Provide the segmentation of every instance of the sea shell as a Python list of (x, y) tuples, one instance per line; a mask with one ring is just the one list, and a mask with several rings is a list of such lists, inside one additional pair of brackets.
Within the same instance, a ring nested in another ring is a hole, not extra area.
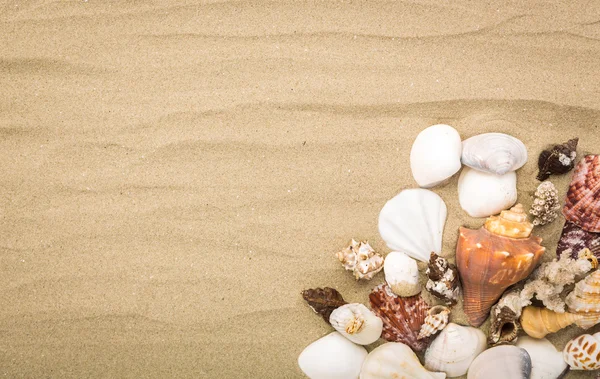
[(510, 301), (508, 302), (504, 301), (492, 306), (490, 314), (491, 320), (488, 342), (491, 345), (510, 343), (516, 340), (519, 332), (521, 328), (518, 320), (522, 309), (518, 307), (520, 300), (519, 302), (518, 292), (511, 292), (508, 296), (512, 296), (516, 298), (515, 300), (518, 310), (515, 310)]
[(557, 218), (560, 205), (557, 194), (558, 192), (553, 184), (548, 181), (544, 181), (538, 186), (534, 195), (534, 200), (531, 208), (529, 212), (531, 214), (535, 217), (533, 221), (533, 226), (541, 225), (545, 225), (553, 221)]
[(571, 170), (575, 164), (577, 142), (578, 144), (578, 138), (574, 138), (565, 143), (556, 145), (551, 148), (541, 151), (538, 161), (538, 166), (539, 172), (537, 178), (538, 180), (543, 181), (547, 179), (550, 175), (557, 174), (563, 174)]
[(391, 252), (386, 256), (384, 266), (385, 279), (388, 284), (394, 293), (403, 297), (413, 296), (417, 294), (421, 291), (421, 287), (419, 283), (419, 274), (417, 262), (406, 254), (399, 252)]
[(467, 379), (529, 379), (532, 368), (532, 363), (529, 355), (526, 350), (512, 345), (502, 345), (488, 349), (475, 358), (468, 371)]
[(329, 319), (332, 312), (337, 308), (347, 303), (338, 291), (329, 287), (320, 288), (310, 289), (302, 291), (303, 298), (314, 312), (322, 316), (325, 321), (329, 323)]
[(474, 169), (498, 175), (502, 175), (508, 172), (516, 170), (520, 168), (527, 162), (528, 156), (526, 147), (519, 139), (503, 133), (484, 133), (469, 138), (462, 142), (463, 147), (462, 150), (461, 163)]
[(377, 287), (370, 293), (369, 298), (373, 312), (383, 320), (383, 332), (381, 337), (387, 341), (396, 342), (401, 342), (406, 344), (416, 351), (420, 351), (424, 350), (431, 340), (427, 338), (418, 340), (419, 332), (428, 314), (429, 307), (420, 295), (409, 297), (399, 297), (392, 292), (388, 285), (382, 284)]
[(450, 310), (448, 307), (441, 305), (437, 305), (430, 309), (424, 323), (421, 327), (418, 337), (418, 339), (421, 339), (432, 336), (437, 333), (441, 330), (445, 328), (448, 323), (449, 319)]
[(573, 291), (567, 295), (565, 302), (570, 312), (577, 314), (581, 314), (585, 315), (585, 320), (577, 322), (579, 326), (586, 329), (600, 322), (600, 271), (594, 271), (577, 283)]
[(423, 188), (430, 188), (442, 183), (459, 171), (461, 167), (461, 160), (462, 145), (460, 135), (455, 129), (448, 125), (438, 124), (429, 127), (420, 132), (417, 136), (412, 146), (410, 154), (410, 163), (413, 176), (418, 185)]
[(576, 224), (586, 231), (596, 233), (600, 232), (600, 155), (587, 155), (580, 161), (575, 170), (566, 198), (565, 204), (563, 208), (563, 214), (567, 220)]
[(425, 367), (429, 370), (445, 372), (449, 378), (464, 375), (475, 358), (486, 349), (486, 339), (485, 335), (481, 330), (474, 328), (461, 326), (450, 322), (447, 327), (436, 337), (427, 350), (425, 354)]
[(363, 362), (367, 356), (367, 352), (365, 348), (354, 344), (337, 332), (333, 332), (312, 343), (303, 350), (298, 359), (298, 364), (301, 370), (311, 379), (358, 379)]
[[(531, 229), (531, 224), (526, 221), (518, 222), (519, 211), (512, 217), (508, 211), (503, 217), (489, 219), (483, 227), (477, 230), (461, 227), (456, 252), (456, 259), (464, 294), (464, 311), (471, 325), (480, 326), (486, 319), (492, 306), (507, 288), (527, 277), (533, 270), (546, 249), (540, 245), (541, 238), (534, 236), (530, 236), (526, 238), (512, 238), (496, 234), (500, 233), (523, 236), (525, 231)], [(491, 228), (494, 232), (487, 229)]]
[(345, 269), (353, 272), (357, 280), (360, 279), (370, 280), (376, 274), (383, 269), (384, 262), (384, 258), (379, 254), (374, 251), (367, 241), (358, 242), (352, 239), (351, 244), (346, 248), (336, 253), (337, 257), (343, 265)]
[(458, 296), (460, 292), (460, 285), (458, 270), (455, 265), (451, 264), (444, 258), (439, 256), (435, 253), (431, 253), (426, 274), (428, 276), (428, 280), (426, 284), (426, 289), (434, 296), (442, 300), (448, 305), (452, 305), (456, 304)]
[(600, 369), (600, 332), (592, 335), (586, 334), (577, 337), (569, 341), (563, 350), (563, 360), (569, 365), (572, 370), (595, 370)]
[(442, 379), (446, 378), (446, 373), (433, 372), (427, 371), (421, 364), (418, 358), (412, 350), (405, 344), (392, 342), (388, 342), (379, 346), (369, 353), (363, 364), (360, 374), (360, 379), (382, 379), (399, 378), (416, 379)]
[(355, 303), (343, 305), (332, 312), (329, 320), (332, 326), (341, 334), (353, 342), (360, 345), (368, 345), (378, 340), (381, 335), (383, 326), (381, 319), (362, 304)]
[(567, 221), (564, 225), (561, 236), (558, 243), (557, 250), (557, 256), (561, 256), (563, 252), (568, 252), (573, 258), (577, 257), (578, 252), (587, 247), (597, 258), (600, 258), (600, 233), (594, 233), (585, 231), (575, 224)]
[(523, 308), (520, 320), (523, 330), (530, 336), (534, 338), (542, 338), (551, 333), (554, 333), (564, 328), (584, 319), (584, 315), (569, 313), (559, 313), (543, 308), (528, 306)]
[(491, 216), (486, 220), (484, 225), (487, 230), (496, 235), (518, 239), (528, 238), (531, 234), (534, 225), (527, 221), (527, 216), (523, 208), (522, 204), (517, 204), (509, 210), (502, 211), (499, 216)]
[(526, 350), (530, 357), (532, 364), (530, 379), (558, 379), (567, 370), (568, 366), (564, 361), (561, 352), (557, 350), (551, 342), (546, 339), (535, 339), (527, 336), (523, 336), (517, 341), (516, 346)]
[(516, 175), (514, 171), (509, 172), (503, 175), (497, 175), (484, 172), (465, 167), (461, 172), (458, 183), (459, 202), (462, 209), (466, 211), (471, 217), (486, 217), (497, 213), (512, 206), (517, 200)]
[(391, 250), (402, 252), (419, 261), (428, 262), (431, 252), (441, 253), (442, 236), (447, 214), (446, 205), (440, 196), (431, 191), (422, 189), (408, 189), (401, 192), (385, 204), (379, 215), (379, 231), (382, 238)]

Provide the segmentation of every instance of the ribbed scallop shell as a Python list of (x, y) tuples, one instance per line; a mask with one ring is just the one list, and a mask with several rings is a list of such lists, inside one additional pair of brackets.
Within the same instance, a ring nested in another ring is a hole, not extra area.
[(416, 351), (420, 351), (424, 350), (431, 340), (427, 338), (419, 340), (418, 336), (428, 314), (429, 307), (420, 295), (409, 297), (399, 297), (392, 292), (390, 288), (385, 283), (375, 288), (369, 296), (370, 304), (374, 313), (382, 319), (383, 323), (383, 327), (382, 338), (388, 341), (395, 342), (401, 342), (406, 344)]
[(563, 350), (563, 358), (572, 370), (595, 370), (600, 369), (600, 333), (591, 334), (584, 334), (569, 341)]
[(561, 254), (567, 250), (572, 258), (577, 258), (578, 254), (582, 249), (587, 248), (598, 258), (600, 258), (600, 233), (593, 233), (585, 231), (575, 224), (567, 221), (564, 226), (557, 247), (557, 256), (563, 255)]
[(390, 249), (394, 251), (402, 252), (417, 260), (425, 262), (429, 260), (431, 251), (441, 254), (442, 236), (447, 214), (446, 205), (440, 196), (431, 191), (423, 189), (408, 189), (401, 192), (385, 204), (379, 215), (379, 231), (382, 238)]
[(438, 332), (444, 329), (448, 323), (449, 319), (450, 310), (448, 307), (441, 305), (437, 305), (430, 309), (424, 323), (421, 327), (418, 337), (418, 339), (421, 339), (432, 336)]
[(406, 344), (390, 342), (383, 344), (371, 351), (364, 361), (360, 374), (360, 379), (389, 379), (393, 378), (420, 379), (442, 379), (446, 378), (446, 374), (437, 372), (431, 372), (426, 370), (421, 364), (418, 358), (412, 350)]
[(512, 345), (503, 345), (494, 347), (483, 352), (474, 360), (468, 371), (467, 379), (529, 379), (531, 374), (532, 364), (531, 359), (526, 350)]
[(382, 320), (362, 304), (354, 303), (344, 305), (334, 310), (331, 314), (329, 320), (331, 324), (338, 332), (351, 341), (360, 345), (368, 345), (378, 340), (382, 332)]
[(486, 133), (471, 137), (462, 142), (463, 150), (462, 148), (461, 162), (465, 165), (477, 170), (488, 172), (498, 175), (502, 175), (510, 171), (515, 171), (524, 165), (527, 161), (528, 157), (527, 150), (524, 144), (516, 138), (506, 134), (500, 133)]
[(577, 166), (570, 185), (563, 210), (563, 214), (567, 220), (576, 224), (586, 231), (596, 233), (600, 232), (600, 155), (587, 155), (581, 160)]

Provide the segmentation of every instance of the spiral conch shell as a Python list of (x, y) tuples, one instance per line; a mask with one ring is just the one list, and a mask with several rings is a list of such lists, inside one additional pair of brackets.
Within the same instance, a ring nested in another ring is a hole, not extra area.
[(368, 345), (378, 340), (382, 332), (382, 320), (362, 304), (354, 303), (344, 305), (336, 309), (332, 312), (329, 320), (332, 326), (341, 334), (353, 342), (360, 345)]
[(520, 321), (523, 329), (528, 335), (534, 338), (542, 338), (551, 333), (554, 333), (564, 328), (577, 322), (581, 322), (585, 317), (584, 315), (565, 312), (566, 313), (559, 313), (543, 308), (528, 306), (523, 308)]
[(428, 311), (428, 315), (425, 319), (424, 324), (422, 325), (417, 339), (421, 339), (432, 336), (440, 331), (445, 328), (448, 323), (449, 319), (450, 309), (447, 307), (442, 305), (438, 305), (433, 307)]
[(518, 204), (510, 210), (501, 212), (500, 216), (493, 216), (488, 219), (483, 227), (477, 230), (461, 227), (456, 252), (456, 260), (464, 292), (464, 310), (471, 325), (480, 326), (486, 319), (492, 306), (509, 286), (518, 282), (527, 277), (534, 269), (546, 249), (540, 245), (541, 238), (530, 235), (533, 225), (527, 221), (522, 205)]
[(373, 278), (373, 276), (383, 269), (384, 259), (380, 254), (376, 253), (367, 241), (358, 242), (352, 238), (351, 245), (336, 254), (337, 257), (343, 265), (345, 269), (354, 273), (356, 279), (362, 279), (369, 280)]
[(600, 322), (600, 271), (594, 271), (576, 284), (574, 290), (566, 297), (565, 302), (570, 312), (586, 316), (585, 319), (577, 324), (583, 328), (588, 328)]
[(569, 341), (563, 351), (563, 358), (572, 370), (595, 370), (600, 369), (600, 332), (592, 335), (588, 334), (584, 334)]
[(585, 231), (596, 233), (600, 232), (600, 155), (587, 155), (580, 161), (575, 170), (566, 198), (565, 204), (563, 210), (563, 214), (567, 220), (578, 225)]

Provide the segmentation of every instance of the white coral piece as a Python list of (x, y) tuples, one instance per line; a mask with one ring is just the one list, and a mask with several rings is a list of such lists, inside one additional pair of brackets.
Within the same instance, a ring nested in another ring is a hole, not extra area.
[(558, 193), (554, 185), (549, 181), (544, 181), (538, 186), (534, 196), (534, 200), (529, 213), (534, 216), (533, 225), (545, 225), (555, 220), (559, 214), (557, 212), (560, 208), (560, 204), (558, 198)]

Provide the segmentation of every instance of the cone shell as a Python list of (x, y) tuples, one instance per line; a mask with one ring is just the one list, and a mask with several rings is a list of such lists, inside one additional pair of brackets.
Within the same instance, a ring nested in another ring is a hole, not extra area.
[(600, 232), (600, 155), (587, 155), (578, 164), (572, 179), (566, 198), (565, 204), (563, 208), (563, 214), (567, 220), (580, 226), (583, 230), (596, 233)]
[(426, 272), (428, 279), (426, 285), (426, 289), (435, 297), (442, 300), (448, 305), (452, 305), (456, 304), (458, 296), (460, 292), (460, 284), (458, 271), (455, 265), (451, 264), (444, 258), (432, 252), (430, 258)]
[(383, 323), (383, 332), (381, 337), (388, 341), (395, 342), (401, 342), (406, 344), (416, 351), (420, 351), (424, 350), (430, 341), (428, 338), (418, 340), (418, 336), (428, 314), (429, 307), (420, 295), (409, 297), (399, 297), (391, 291), (389, 286), (382, 284), (374, 289), (369, 296), (371, 307), (374, 313), (382, 319)]
[(518, 239), (496, 235), (484, 228), (473, 230), (461, 227), (456, 252), (456, 259), (464, 294), (464, 310), (471, 325), (480, 326), (486, 319), (492, 306), (509, 286), (526, 278), (534, 269), (546, 249), (540, 245), (541, 238), (534, 236)]
[(566, 312), (564, 313), (559, 313), (543, 308), (528, 306), (522, 310), (522, 314), (520, 319), (523, 330), (530, 336), (534, 338), (542, 338), (551, 333), (554, 333), (585, 318), (583, 315), (575, 314)]
[(445, 328), (448, 323), (449, 319), (450, 310), (448, 307), (441, 305), (437, 305), (430, 309), (424, 323), (421, 327), (418, 337), (418, 339), (421, 339), (432, 336), (440, 331)]
[(338, 332), (351, 341), (360, 345), (367, 345), (372, 343), (379, 339), (382, 331), (382, 320), (362, 304), (355, 303), (343, 305), (332, 312), (329, 320), (331, 324)]
[(600, 369), (600, 333), (591, 334), (584, 334), (569, 341), (563, 350), (563, 358), (572, 370), (595, 370)]
[(600, 233), (593, 233), (585, 231), (575, 224), (567, 221), (564, 226), (557, 247), (557, 256), (561, 256), (563, 252), (568, 251), (572, 258), (576, 258), (578, 254), (582, 249), (587, 248), (598, 258), (600, 258)]
[(360, 379), (388, 379), (392, 378), (429, 379), (442, 379), (446, 378), (446, 374), (438, 372), (430, 372), (423, 367), (415, 354), (406, 344), (390, 342), (383, 344), (371, 351), (364, 361), (360, 374)]
[(563, 174), (568, 172), (574, 167), (576, 156), (576, 149), (578, 141), (578, 138), (574, 138), (565, 143), (556, 145), (551, 148), (541, 151), (538, 161), (538, 166), (539, 172), (537, 178), (538, 180), (543, 181), (547, 179), (550, 175), (557, 174)]

